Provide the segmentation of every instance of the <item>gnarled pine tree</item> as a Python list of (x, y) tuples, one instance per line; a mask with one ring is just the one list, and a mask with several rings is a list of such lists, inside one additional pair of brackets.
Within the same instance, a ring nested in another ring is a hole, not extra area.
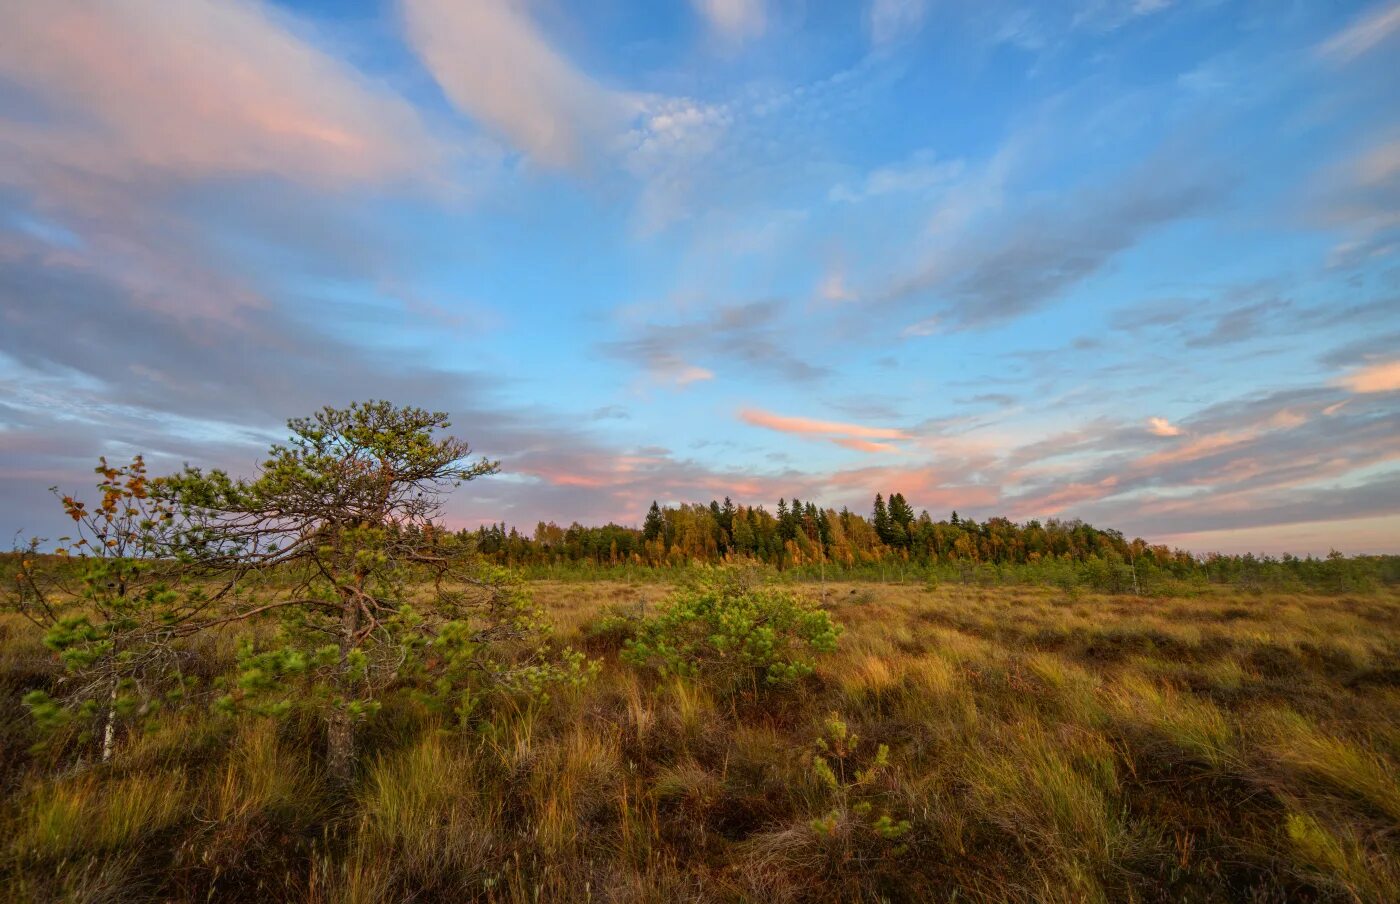
[(496, 472), (496, 462), (471, 459), (467, 442), (438, 432), (450, 426), (446, 414), (374, 401), (290, 421), (291, 440), (274, 446), (255, 479), (245, 480), (191, 468), (162, 482), (162, 491), (191, 511), (201, 528), (203, 562), (235, 575), (240, 603), (226, 619), (276, 612), (283, 624), (278, 643), (272, 649), (242, 649), (239, 685), (225, 701), (276, 710), (309, 701), (325, 706), (328, 770), (335, 781), (348, 783), (354, 771), (356, 722), (374, 711), (384, 687), (405, 675), (459, 698), (470, 694), (469, 681), (537, 683), (556, 667), (540, 660), (541, 647), (523, 642), (542, 629), (527, 595), (498, 570), (480, 563), (469, 543), (435, 525), (447, 488)]

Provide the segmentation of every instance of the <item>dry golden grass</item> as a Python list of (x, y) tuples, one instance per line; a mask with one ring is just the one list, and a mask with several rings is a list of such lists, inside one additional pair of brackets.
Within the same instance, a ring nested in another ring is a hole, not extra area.
[[(0, 884), (14, 900), (607, 901), (979, 901), (1400, 901), (1400, 596), (1392, 592), (1341, 598), (1208, 592), (1183, 600), (1063, 594), (1060, 590), (841, 584), (799, 586), (846, 626), (838, 652), (820, 659), (816, 673), (795, 689), (729, 697), (698, 681), (659, 679), (618, 662), (615, 647), (591, 641), (585, 628), (607, 607), (653, 612), (668, 590), (660, 584), (535, 583), (561, 641), (592, 648), (605, 662), (597, 680), (544, 706), (484, 707), (473, 727), (447, 726), (408, 699), (391, 698), (367, 732), (360, 779), (348, 798), (329, 792), (312, 729), (187, 712), (163, 716), (148, 736), (127, 739), (112, 764), (74, 769), (28, 749), (33, 739), (17, 698), (54, 677), (42, 647), (24, 624), (0, 623), (0, 679), (4, 684)], [(228, 669), (235, 636), (207, 638), (193, 654), (213, 674)], [(817, 746), (835, 714), (860, 741), (839, 757)], [(836, 764), (828, 780), (816, 760)]]

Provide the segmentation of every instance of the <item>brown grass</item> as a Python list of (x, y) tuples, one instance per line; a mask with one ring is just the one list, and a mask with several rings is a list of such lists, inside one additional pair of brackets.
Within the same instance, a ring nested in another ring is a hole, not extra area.
[[(450, 728), (406, 698), (390, 698), (368, 734), (359, 782), (347, 797), (328, 790), (312, 729), (193, 713), (163, 715), (148, 736), (127, 739), (112, 764), (79, 766), (28, 750), (34, 739), (17, 698), (55, 677), (33, 632), (7, 619), (0, 634), (3, 716), (0, 886), (14, 900), (57, 901), (896, 901), (1396, 901), (1400, 890), (1400, 596), (1385, 592), (1360, 598), (1204, 594), (1190, 599), (1153, 600), (1040, 590), (833, 584), (805, 588), (847, 627), (840, 647), (798, 688), (732, 698), (696, 681), (659, 680), (621, 664), (608, 643), (594, 647), (605, 663), (596, 681), (540, 707), (491, 707), (477, 725)], [(652, 609), (664, 595), (663, 585), (535, 584), (562, 641), (586, 645), (585, 630), (603, 608)], [(815, 762), (834, 712), (858, 737), (833, 784)], [(228, 670), (233, 635), (205, 640), (194, 654), (213, 675)]]

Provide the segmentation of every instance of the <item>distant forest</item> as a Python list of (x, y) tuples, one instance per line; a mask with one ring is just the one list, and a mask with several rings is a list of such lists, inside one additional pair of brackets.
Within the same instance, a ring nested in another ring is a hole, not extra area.
[(969, 568), (977, 581), (1003, 583), (1010, 579), (1086, 583), (1100, 589), (1125, 590), (1170, 580), (1192, 579), (1232, 583), (1293, 583), (1337, 589), (1353, 589), (1400, 581), (1400, 556), (1377, 556), (1312, 558), (1209, 554), (1201, 556), (1074, 520), (1032, 520), (1020, 523), (996, 516), (980, 522), (954, 513), (937, 521), (925, 510), (916, 514), (902, 493), (876, 494), (870, 516), (820, 507), (812, 502), (780, 499), (774, 512), (725, 500), (665, 507), (653, 502), (640, 529), (611, 523), (601, 526), (539, 522), (530, 537), (503, 523), (462, 532), (474, 537), (480, 551), (500, 563), (516, 567), (569, 566), (608, 568), (623, 566), (678, 566), (748, 560), (802, 573), (829, 566), (850, 573), (920, 570), (968, 579)]

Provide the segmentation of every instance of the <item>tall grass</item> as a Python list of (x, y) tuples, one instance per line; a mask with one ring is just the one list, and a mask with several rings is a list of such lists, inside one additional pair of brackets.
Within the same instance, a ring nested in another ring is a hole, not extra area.
[[(314, 725), (227, 718), (195, 710), (158, 716), (149, 734), (127, 738), (109, 765), (84, 762), (16, 716), (0, 757), (0, 899), (44, 901), (801, 902), (1400, 901), (1400, 670), (1400, 595), (1384, 590), (1363, 598), (1244, 594), (1204, 586), (1194, 598), (1123, 598), (1060, 588), (828, 583), (800, 588), (847, 627), (837, 652), (817, 659), (815, 674), (790, 687), (724, 692), (699, 679), (658, 679), (619, 660), (618, 641), (587, 633), (608, 606), (639, 612), (666, 593), (660, 584), (553, 583), (536, 587), (563, 643), (589, 646), (604, 662), (596, 680), (548, 701), (484, 706), (465, 724), (444, 725), (407, 695), (387, 694), (384, 710), (367, 725), (358, 782), (346, 793), (327, 783)], [(53, 679), (31, 657), (41, 647), (22, 624), (7, 623), (0, 637), (0, 691), (16, 715), (23, 692)], [(192, 667), (214, 679), (228, 671), (234, 634), (191, 648)]]

